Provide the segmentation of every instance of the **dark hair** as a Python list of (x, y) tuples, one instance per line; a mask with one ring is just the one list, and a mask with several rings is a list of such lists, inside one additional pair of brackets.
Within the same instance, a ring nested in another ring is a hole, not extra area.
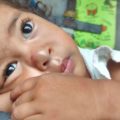
[[(23, 2), (20, 2), (20, 0), (0, 0), (0, 4), (5, 4), (17, 8), (17, 9), (28, 9), (29, 7), (28, 7), (28, 4), (24, 4), (27, 3), (29, 0), (22, 0)], [(24, 3), (23, 3), (24, 2)]]
[(30, 0), (0, 0), (0, 4), (5, 4), (9, 6), (13, 7), (17, 9), (21, 9), (22, 10), (31, 12), (36, 14), (42, 17), (44, 17), (44, 15), (40, 10), (38, 11), (39, 10), (35, 8), (30, 6)]

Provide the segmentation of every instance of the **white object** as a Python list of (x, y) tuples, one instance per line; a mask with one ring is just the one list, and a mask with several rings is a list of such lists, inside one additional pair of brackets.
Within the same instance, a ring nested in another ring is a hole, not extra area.
[(106, 46), (103, 46), (99, 47), (95, 49), (91, 50), (89, 49), (85, 49), (79, 48), (80, 52), (82, 55), (86, 65), (90, 74), (92, 79), (106, 79), (110, 80), (111, 78), (110, 72), (109, 71), (107, 67), (108, 60), (112, 59), (112, 60), (116, 62), (120, 62), (120, 51), (114, 50)]

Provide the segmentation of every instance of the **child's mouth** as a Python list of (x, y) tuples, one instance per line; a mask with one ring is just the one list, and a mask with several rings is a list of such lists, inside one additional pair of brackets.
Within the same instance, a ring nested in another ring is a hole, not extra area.
[(74, 68), (74, 64), (71, 58), (69, 57), (68, 57), (64, 59), (61, 65), (61, 72), (68, 73), (72, 73)]

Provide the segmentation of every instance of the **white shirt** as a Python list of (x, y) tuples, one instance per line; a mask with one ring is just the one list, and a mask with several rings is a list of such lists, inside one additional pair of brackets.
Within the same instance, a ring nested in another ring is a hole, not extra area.
[(89, 49), (85, 49), (79, 48), (80, 52), (82, 55), (87, 68), (90, 74), (92, 79), (106, 79), (110, 80), (111, 78), (110, 72), (109, 71), (107, 67), (108, 60), (112, 59), (114, 61), (118, 63), (120, 62), (120, 51), (114, 50), (106, 46), (103, 46), (99, 47), (95, 49), (91, 50)]

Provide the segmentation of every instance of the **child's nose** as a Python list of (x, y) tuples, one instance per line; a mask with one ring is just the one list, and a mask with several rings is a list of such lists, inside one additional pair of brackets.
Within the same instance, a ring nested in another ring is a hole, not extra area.
[(49, 50), (41, 50), (32, 54), (32, 61), (35, 66), (36, 67), (42, 71), (46, 71), (48, 67), (50, 60), (50, 55)]

